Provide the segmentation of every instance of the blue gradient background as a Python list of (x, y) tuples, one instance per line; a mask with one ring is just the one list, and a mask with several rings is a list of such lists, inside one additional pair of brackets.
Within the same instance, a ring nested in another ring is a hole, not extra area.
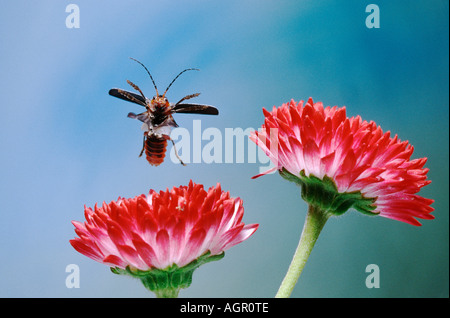
[[(202, 128), (258, 128), (263, 122), (262, 108), (311, 97), (328, 105), (345, 105), (349, 116), (360, 115), (414, 145), (413, 158), (428, 157), (429, 178), (434, 181), (420, 192), (423, 196), (435, 199), (435, 220), (426, 221), (419, 227), (379, 217), (370, 217), (351, 211), (328, 222), (293, 293), (293, 297), (449, 297), (449, 188), (449, 84), (448, 1), (374, 1), (380, 7), (381, 29), (368, 29), (365, 25), (367, 1), (74, 1), (80, 8), (81, 26), (78, 30), (65, 27), (67, 1), (8, 1), (0, 12), (0, 130), (1, 134), (0, 181), (0, 297), (153, 297), (137, 280), (111, 274), (108, 268), (76, 252), (67, 242), (75, 236), (71, 220), (83, 220), (83, 206), (145, 193), (151, 188), (159, 190), (188, 183), (190, 179), (209, 187), (221, 181), (222, 188), (243, 199), (245, 208), (244, 223), (260, 223), (260, 228), (249, 240), (229, 250), (221, 261), (205, 265), (196, 271), (191, 287), (179, 293), (183, 297), (273, 297), (286, 271), (298, 241), (307, 208), (300, 197), (298, 188), (275, 174), (254, 180), (249, 178), (258, 173), (259, 164), (193, 164), (183, 167), (168, 160), (158, 168), (150, 167), (144, 158), (138, 158), (142, 140), (139, 122), (125, 118), (129, 111), (140, 111), (140, 107), (108, 96), (111, 87), (127, 88), (126, 79), (134, 81), (149, 95), (153, 94), (152, 84), (144, 70), (127, 57), (134, 57), (145, 63), (162, 90), (181, 69), (197, 66), (201, 71), (184, 74), (170, 89), (168, 96), (174, 102), (188, 93), (201, 92), (198, 102), (217, 105), (221, 116), (176, 115), (177, 124), (192, 130), (192, 119), (202, 119)], [(380, 267), (381, 286), (378, 290), (365, 288), (366, 266), (373, 263)], [(65, 288), (66, 266), (73, 263), (80, 267), (80, 289)]]

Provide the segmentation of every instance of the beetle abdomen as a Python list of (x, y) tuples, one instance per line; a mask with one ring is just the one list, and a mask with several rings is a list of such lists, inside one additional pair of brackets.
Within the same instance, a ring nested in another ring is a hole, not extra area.
[(147, 160), (150, 164), (154, 166), (158, 166), (164, 161), (167, 145), (167, 139), (163, 137), (160, 137), (156, 135), (150, 135), (146, 137), (145, 146), (145, 151)]

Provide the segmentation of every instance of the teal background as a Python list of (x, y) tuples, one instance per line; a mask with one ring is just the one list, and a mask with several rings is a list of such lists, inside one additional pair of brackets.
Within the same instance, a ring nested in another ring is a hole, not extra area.
[[(148, 192), (150, 188), (159, 190), (187, 184), (190, 179), (209, 187), (220, 181), (222, 188), (243, 199), (245, 210), (244, 223), (260, 223), (260, 229), (247, 241), (227, 251), (223, 260), (204, 265), (195, 272), (192, 286), (179, 294), (183, 297), (273, 297), (286, 271), (298, 241), (307, 208), (301, 199), (299, 189), (275, 174), (251, 180), (261, 164), (255, 163), (177, 165), (168, 160), (158, 168), (150, 167), (143, 158), (138, 158), (142, 140), (139, 122), (126, 118), (127, 112), (140, 110), (139, 106), (110, 97), (107, 93), (111, 87), (127, 88), (126, 79), (132, 80), (149, 95), (153, 94), (152, 84), (144, 70), (128, 57), (139, 59), (149, 68), (161, 90), (180, 71), (191, 66), (202, 71), (186, 73), (173, 85), (167, 97), (173, 102), (190, 93), (201, 92), (198, 102), (215, 105), (220, 109), (220, 117), (176, 114), (178, 125), (192, 130), (192, 119), (202, 119), (202, 128), (258, 128), (263, 122), (262, 108), (311, 97), (328, 105), (345, 105), (349, 116), (360, 115), (414, 145), (413, 158), (428, 157), (429, 178), (433, 182), (421, 191), (421, 195), (434, 199), (435, 220), (423, 220), (421, 228), (381, 217), (367, 217), (352, 210), (327, 222), (292, 297), (449, 297), (449, 291), (449, 178), (449, 44), (448, 1), (266, 1), (247, 0), (215, 1), (74, 1), (80, 8), (80, 29), (68, 29), (65, 25), (67, 1), (20, 1), (8, 1), (0, 11), (0, 188), (0, 297), (153, 297), (137, 280), (112, 274), (108, 268), (76, 252), (67, 242), (75, 236), (71, 220), (83, 221), (83, 206)], [(380, 8), (380, 29), (367, 29), (365, 6), (375, 2)], [(68, 289), (65, 285), (67, 264), (77, 264), (80, 269), (80, 289)], [(377, 264), (380, 269), (380, 289), (368, 289), (365, 285), (367, 264)]]

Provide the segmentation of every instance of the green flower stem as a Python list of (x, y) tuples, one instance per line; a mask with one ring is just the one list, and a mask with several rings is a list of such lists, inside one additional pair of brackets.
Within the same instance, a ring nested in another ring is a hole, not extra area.
[(309, 205), (308, 211), (303, 229), (300, 240), (286, 275), (282, 282), (276, 295), (275, 298), (288, 298), (291, 294), (304, 267), (319, 235), (323, 227), (328, 219), (330, 214), (313, 205)]
[(166, 288), (168, 289), (163, 289), (154, 291), (157, 298), (177, 298), (180, 290), (179, 288)]

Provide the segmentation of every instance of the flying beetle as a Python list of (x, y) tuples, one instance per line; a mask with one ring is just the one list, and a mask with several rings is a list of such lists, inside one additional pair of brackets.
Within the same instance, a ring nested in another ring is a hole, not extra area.
[(191, 94), (184, 97), (175, 104), (171, 104), (165, 96), (170, 87), (180, 75), (187, 71), (198, 70), (194, 68), (189, 68), (182, 71), (176, 76), (168, 86), (162, 95), (159, 94), (157, 87), (148, 69), (139, 61), (133, 58), (129, 58), (140, 64), (147, 72), (155, 88), (156, 94), (152, 99), (147, 98), (136, 84), (128, 80), (127, 83), (140, 94), (116, 88), (109, 89), (109, 95), (137, 104), (146, 108), (144, 112), (137, 114), (130, 112), (127, 117), (143, 121), (142, 130), (144, 129), (143, 146), (139, 156), (140, 158), (145, 151), (147, 161), (154, 166), (158, 166), (164, 161), (167, 145), (167, 140), (171, 141), (173, 145), (175, 153), (181, 164), (185, 165), (178, 154), (173, 141), (170, 137), (171, 127), (178, 127), (172, 115), (174, 113), (190, 113), (212, 115), (218, 115), (218, 109), (213, 106), (208, 105), (185, 103), (185, 101), (200, 95), (200, 93)]

